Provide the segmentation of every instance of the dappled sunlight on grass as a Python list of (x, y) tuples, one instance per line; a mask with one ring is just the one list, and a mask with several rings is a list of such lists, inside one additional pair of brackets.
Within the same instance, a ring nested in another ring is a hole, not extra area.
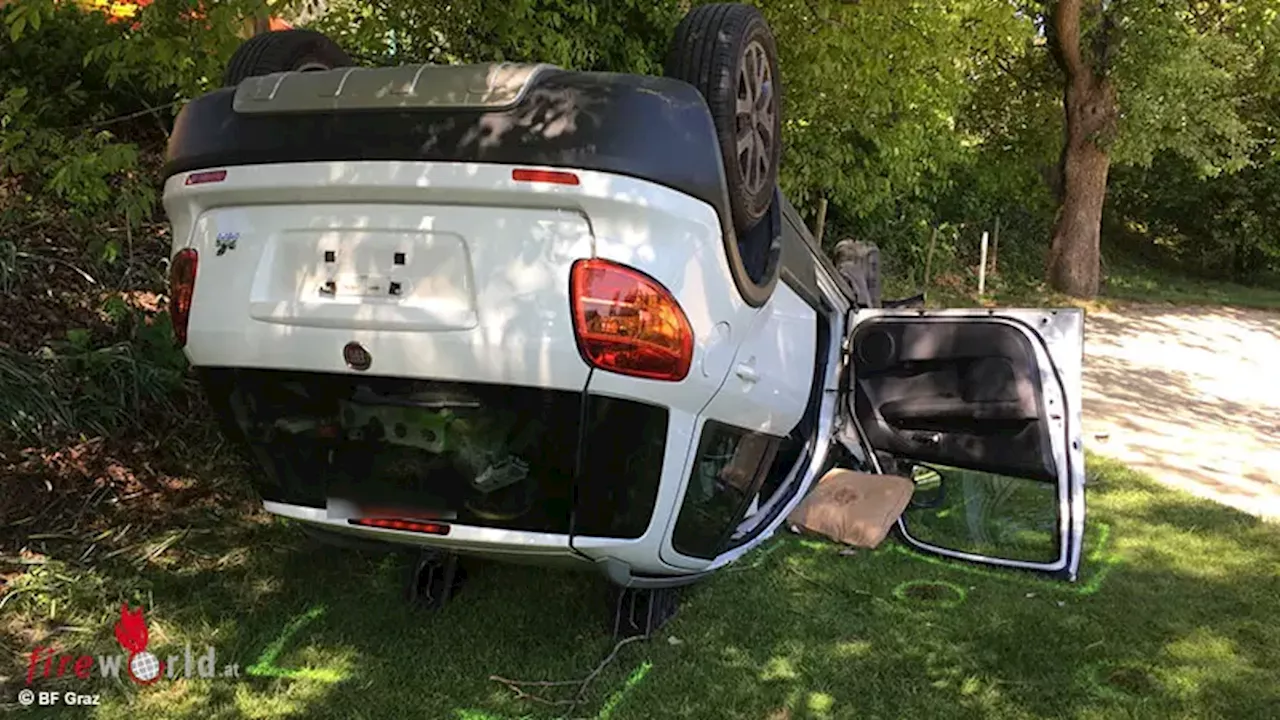
[(1280, 309), (1280, 288), (1242, 285), (1234, 282), (1209, 280), (1177, 275), (1149, 267), (1123, 266), (1108, 272), (1103, 295), (1118, 300), (1145, 302), (1164, 302), (1186, 305), (1226, 305), (1264, 309)]
[(838, 641), (832, 648), (832, 652), (835, 657), (847, 659), (851, 659), (865, 656), (871, 653), (874, 647), (871, 642), (863, 640)]
[(830, 714), (835, 704), (835, 699), (829, 694), (822, 692), (809, 692), (806, 698), (806, 709), (817, 717), (822, 718), (830, 717)]
[(1238, 681), (1252, 675), (1258, 682), (1267, 682), (1276, 668), (1257, 668), (1239, 655), (1236, 643), (1205, 628), (1200, 628), (1183, 638), (1167, 645), (1164, 651), (1173, 666), (1164, 668), (1162, 674), (1164, 682), (1171, 692), (1187, 697), (1193, 697), (1208, 685), (1221, 681)]
[[(1268, 617), (1263, 607), (1277, 608), (1276, 596), (1256, 596), (1276, 587), (1268, 576), (1280, 547), (1276, 529), (1247, 516), (1159, 488), (1096, 457), (1090, 496), (1097, 521), (1115, 526), (1105, 554), (1115, 553), (1114, 562), (1095, 554), (1079, 586), (1059, 585), (1016, 572), (978, 571), (968, 566), (926, 561), (888, 546), (846, 558), (824, 544), (784, 537), (786, 548), (749, 579), (763, 587), (744, 586), (748, 578), (718, 581), (711, 593), (735, 609), (734, 618), (760, 636), (755, 647), (775, 647), (769, 639), (783, 635), (804, 642), (804, 654), (786, 656), (797, 677), (772, 676), (780, 687), (769, 690), (739, 674), (739, 665), (706, 670), (704, 683), (735, 686), (735, 698), (757, 698), (760, 717), (782, 704), (794, 715), (806, 709), (793, 689), (823, 688), (839, 707), (856, 703), (860, 715), (951, 716), (963, 711), (995, 716), (1125, 714), (1143, 707), (1142, 715), (1195, 714), (1194, 708), (1235, 707), (1237, 716), (1262, 715), (1276, 695), (1274, 684), (1231, 681), (1228, 686), (1200, 683), (1192, 693), (1174, 692), (1173, 678), (1187, 673), (1188, 662), (1165, 651), (1165, 645), (1205, 625), (1248, 639), (1248, 653), (1274, 656), (1278, 632), (1262, 623), (1245, 633), (1231, 616)], [(659, 697), (665, 688), (657, 683), (638, 695), (682, 717), (732, 717), (732, 712), (682, 693), (684, 704)], [(966, 592), (950, 609), (893, 594), (894, 586), (913, 583), (948, 583)], [(875, 649), (850, 663), (841, 634), (853, 628), (874, 640)], [(1189, 506), (1174, 528), (1141, 517), (1143, 509)], [(1203, 655), (1206, 665), (1228, 680), (1244, 667), (1234, 658)], [(1214, 553), (1224, 557), (1231, 572), (1207, 583), (1201, 567)], [(1091, 594), (1079, 592), (1101, 569), (1114, 568)], [(763, 668), (774, 669), (779, 661), (768, 654), (755, 656)], [(764, 604), (774, 612), (767, 622), (749, 609)], [(682, 666), (689, 671), (714, 661), (689, 658)], [(1183, 560), (1177, 548), (1194, 547), (1194, 558)], [(798, 571), (810, 578), (777, 581)], [(655, 674), (675, 682), (657, 662)]]
[(298, 680), (275, 682), (259, 690), (243, 685), (236, 688), (235, 707), (242, 717), (252, 718), (308, 717), (313, 713), (312, 709), (335, 691), (332, 685), (321, 680)]
[(765, 682), (777, 680), (795, 680), (798, 676), (791, 660), (785, 657), (775, 657), (770, 659), (763, 671), (760, 674), (760, 681)]
[[(1227, 281), (1200, 279), (1134, 263), (1127, 263), (1104, 267), (1104, 281), (1098, 297), (1091, 300), (1082, 300), (1051, 291), (1041, 276), (1008, 273), (988, 275), (985, 296), (977, 296), (977, 269), (959, 274), (939, 273), (925, 290), (929, 307), (1081, 307), (1090, 313), (1119, 308), (1130, 303), (1161, 303), (1196, 306), (1228, 306), (1263, 309), (1280, 309), (1280, 287), (1273, 278), (1268, 285), (1249, 286)], [(883, 280), (885, 298), (902, 298), (921, 292), (922, 288), (911, 284), (899, 273), (890, 273)]]
[[(179, 715), (193, 715), (210, 706), (213, 698), (211, 683), (207, 681), (192, 682), (182, 681), (171, 683), (162, 683), (143, 692), (129, 694), (124, 697), (132, 697), (132, 703), (118, 703), (110, 702), (102, 707), (104, 713), (131, 711), (143, 713), (150, 712), (157, 713), (161, 712)], [(108, 700), (117, 700), (112, 694), (104, 694)]]

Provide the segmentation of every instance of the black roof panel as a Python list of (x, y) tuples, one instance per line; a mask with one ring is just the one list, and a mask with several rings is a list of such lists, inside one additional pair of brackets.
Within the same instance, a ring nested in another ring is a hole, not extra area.
[(641, 75), (554, 70), (539, 72), (517, 105), (503, 109), (421, 107), (237, 113), (233, 107), (234, 87), (211, 92), (188, 103), (177, 117), (166, 157), (165, 176), (193, 170), (227, 166), (292, 162), (376, 160), (473, 162), (549, 166), (608, 172), (644, 179), (704, 200), (716, 209), (724, 226), (730, 227), (724, 173), (713, 123), (704, 100), (695, 88), (680, 80)]

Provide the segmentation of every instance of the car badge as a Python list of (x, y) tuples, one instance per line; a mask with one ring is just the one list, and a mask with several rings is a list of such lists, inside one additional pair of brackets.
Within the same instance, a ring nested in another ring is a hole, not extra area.
[(360, 344), (354, 341), (348, 343), (343, 350), (343, 357), (347, 365), (353, 370), (362, 371), (366, 370), (371, 366), (372, 360), (371, 354)]
[(217, 234), (215, 242), (217, 256), (222, 256), (229, 250), (235, 249), (237, 241), (240, 235), (238, 232), (225, 232)]

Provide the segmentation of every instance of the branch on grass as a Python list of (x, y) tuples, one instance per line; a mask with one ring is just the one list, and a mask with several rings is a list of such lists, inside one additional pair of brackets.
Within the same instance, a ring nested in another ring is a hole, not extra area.
[[(510, 680), (496, 676), (490, 676), (490, 680), (496, 681), (503, 684), (515, 693), (516, 700), (527, 700), (550, 706), (568, 706), (576, 703), (576, 701), (562, 700), (552, 700), (527, 692), (520, 687), (522, 685), (538, 685), (538, 683), (529, 681), (518, 681)], [(574, 684), (579, 681), (564, 681), (565, 684)]]
[(849, 596), (855, 596), (861, 600), (868, 600), (885, 604), (890, 604), (885, 600), (870, 592), (854, 588), (837, 586), (836, 584), (817, 579), (802, 572), (790, 564), (783, 566), (793, 574), (819, 588), (837, 595), (843, 595), (850, 599)]
[[(542, 681), (538, 680), (513, 680), (494, 675), (489, 676), (490, 680), (503, 684), (515, 693), (517, 699), (529, 700), (555, 707), (568, 707), (564, 715), (569, 716), (577, 707), (585, 702), (587, 691), (590, 685), (616, 657), (621, 648), (635, 641), (648, 640), (648, 634), (626, 638), (618, 642), (607, 656), (584, 678), (577, 680)], [(524, 687), (567, 687), (577, 686), (577, 690), (571, 699), (552, 700), (527, 692)]]
[(91, 284), (98, 284), (96, 280), (85, 271), (68, 261), (58, 258), (36, 253), (19, 252), (15, 255), (28, 259), (37, 260), (42, 260), (57, 263), (65, 266), (76, 272)]

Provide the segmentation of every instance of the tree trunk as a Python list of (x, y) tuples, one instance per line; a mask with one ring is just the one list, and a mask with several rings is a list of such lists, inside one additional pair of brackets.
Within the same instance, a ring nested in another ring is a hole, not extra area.
[(1066, 115), (1067, 137), (1062, 161), (1063, 187), (1061, 204), (1050, 247), (1047, 280), (1054, 289), (1074, 297), (1089, 298), (1096, 296), (1099, 287), (1100, 251), (1100, 230), (1110, 159), (1106, 151), (1098, 145), (1097, 137), (1106, 131), (1115, 113), (1114, 94), (1104, 80), (1100, 85), (1068, 88), (1064, 103)]
[(1091, 298), (1098, 294), (1100, 275), (1100, 229), (1110, 160), (1106, 148), (1116, 131), (1117, 108), (1114, 88), (1106, 77), (1101, 76), (1083, 59), (1080, 40), (1080, 16), (1082, 0), (1060, 0), (1055, 9), (1053, 20), (1057, 46), (1055, 53), (1066, 76), (1064, 103), (1066, 137), (1061, 160), (1061, 187), (1060, 206), (1051, 241), (1047, 271), (1048, 284), (1054, 289), (1074, 297)]
[(819, 199), (816, 224), (814, 231), (815, 239), (819, 247), (821, 247), (825, 228), (828, 205), (828, 201), (824, 196)]

